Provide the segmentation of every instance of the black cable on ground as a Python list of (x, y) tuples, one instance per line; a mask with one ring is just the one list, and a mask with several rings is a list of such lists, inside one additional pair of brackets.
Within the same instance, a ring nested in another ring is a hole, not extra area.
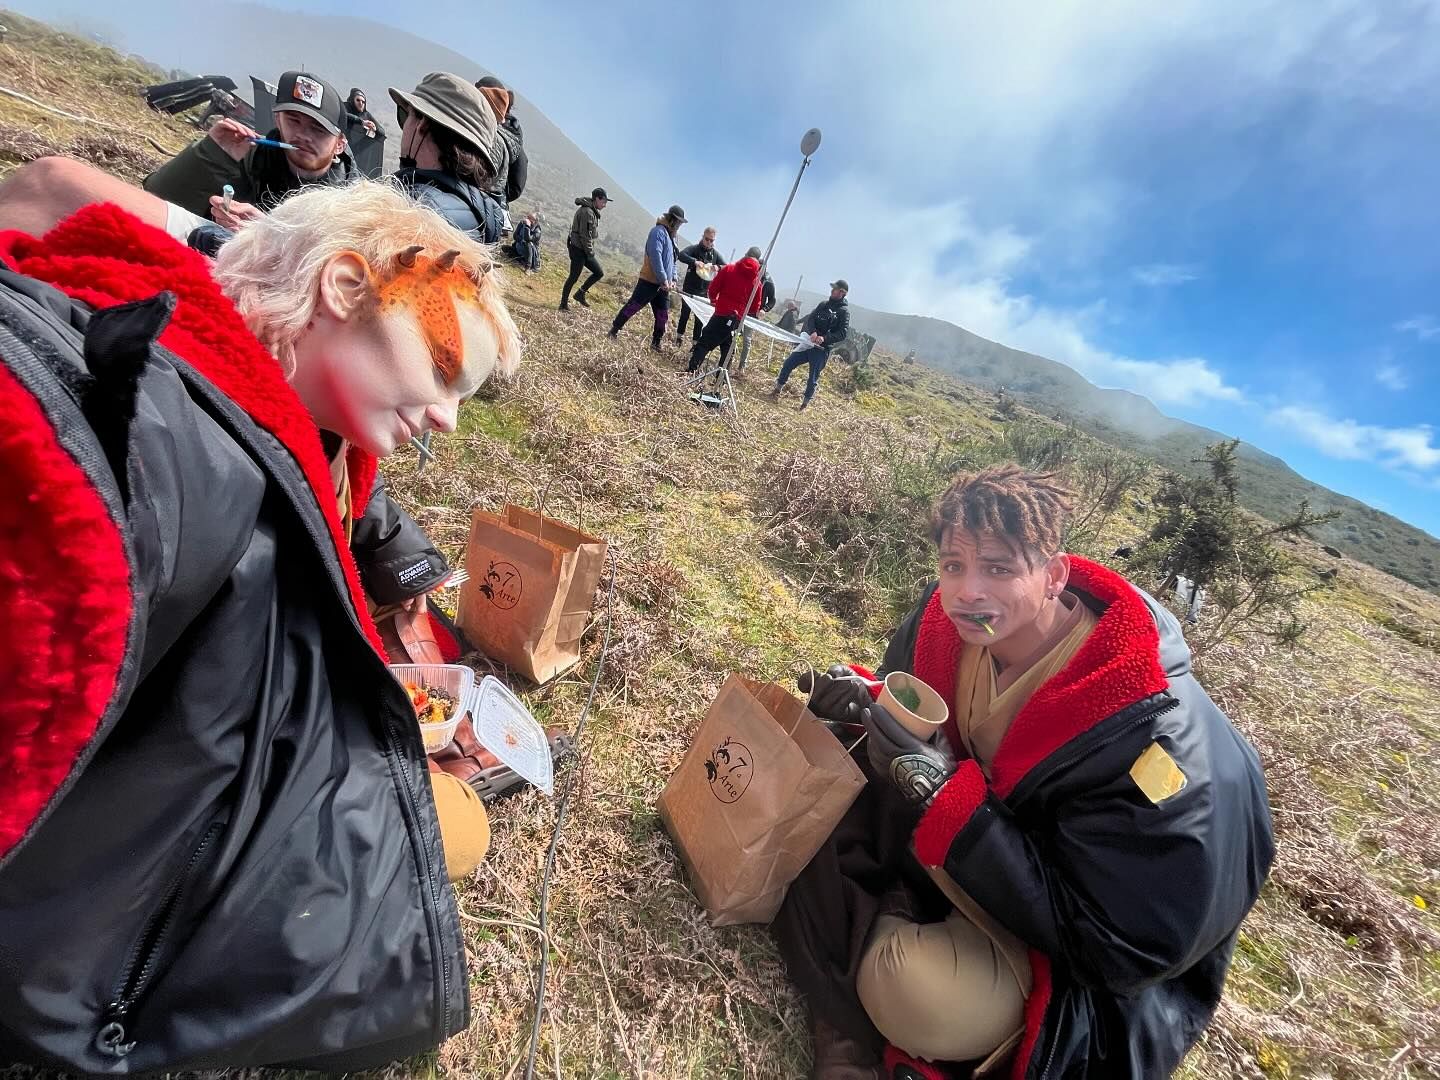
[[(538, 922), (541, 950), (535, 999), (535, 1010), (524, 1080), (533, 1080), (544, 1011), (544, 999), (549, 953), (548, 922), (548, 893), (559, 842), (572, 796), (579, 783), (581, 761), (577, 760), (573, 776), (559, 802), (555, 827), (542, 874)], [(611, 635), (615, 581), (615, 558), (612, 551), (609, 557), (610, 563), (606, 602), (606, 629), (592, 681), (574, 733), (578, 759), (583, 749), (580, 741), (603, 670)]]

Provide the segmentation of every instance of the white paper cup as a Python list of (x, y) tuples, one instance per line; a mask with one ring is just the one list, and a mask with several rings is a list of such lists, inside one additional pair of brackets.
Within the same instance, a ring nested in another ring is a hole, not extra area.
[[(877, 700), (910, 733), (923, 740), (927, 740), (936, 733), (948, 718), (948, 705), (930, 686), (914, 676), (904, 672), (891, 672), (885, 679)], [(917, 710), (910, 710), (896, 698), (894, 691), (902, 687), (910, 687), (920, 698)]]

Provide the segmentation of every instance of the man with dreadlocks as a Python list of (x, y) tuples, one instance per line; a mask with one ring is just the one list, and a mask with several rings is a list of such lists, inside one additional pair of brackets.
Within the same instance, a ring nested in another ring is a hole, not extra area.
[(1112, 570), (1061, 550), (1071, 495), (1050, 477), (1010, 465), (958, 478), (936, 504), (930, 533), (938, 549), (938, 576), (888, 644), (880, 674), (904, 670), (928, 684), (950, 704), (949, 720), (932, 740), (920, 740), (896, 722), (846, 666), (802, 682), (817, 716), (866, 734), (862, 764), (874, 780), (790, 890), (774, 926), (788, 969), (808, 999), (815, 1033), (815, 1078), (925, 1080), (1006, 1072), (1017, 1080), (1067, 1077), (1150, 1078), (1169, 1075), (1214, 1014), (1241, 921), (1255, 901), (1274, 852), (1266, 790), (1256, 754), (1196, 682), (1180, 627), (1168, 611)]

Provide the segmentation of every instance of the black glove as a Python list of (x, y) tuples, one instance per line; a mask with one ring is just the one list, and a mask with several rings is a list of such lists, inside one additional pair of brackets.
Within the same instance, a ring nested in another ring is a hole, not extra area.
[(802, 673), (797, 679), (797, 687), (810, 695), (809, 710), (823, 720), (856, 724), (860, 723), (862, 710), (870, 704), (872, 699), (866, 684), (857, 677), (853, 671), (844, 665), (837, 664), (831, 666), (826, 673), (814, 674), (812, 694), (812, 672)]
[(957, 761), (941, 731), (927, 741), (919, 739), (905, 728), (879, 703), (870, 703), (860, 711), (867, 733), (867, 753), (871, 764), (877, 775), (888, 778), (903, 798), (918, 808), (924, 808), (957, 769)]

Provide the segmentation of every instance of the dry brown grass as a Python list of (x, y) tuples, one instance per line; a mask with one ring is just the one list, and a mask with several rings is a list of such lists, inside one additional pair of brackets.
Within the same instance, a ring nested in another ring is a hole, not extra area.
[[(466, 408), (457, 434), (436, 440), (437, 461), (420, 474), (408, 453), (386, 465), (394, 490), (453, 559), (462, 555), (472, 506), (534, 505), (612, 540), (617, 576), (612, 645), (579, 767), (561, 779), (578, 784), (552, 887), (552, 961), (539, 1075), (571, 1077), (798, 1077), (806, 1070), (805, 1020), (762, 927), (709, 928), (654, 813), (655, 798), (728, 669), (782, 679), (796, 661), (876, 660), (903, 576), (875, 575), (875, 590), (842, 597), (843, 575), (824, 576), (844, 542), (852, 555), (889, 550), (876, 531), (895, 527), (876, 507), (897, 484), (912, 498), (928, 482), (919, 466), (936, 447), (962, 454), (1012, 428), (990, 395), (880, 354), (869, 389), (834, 393), (841, 371), (829, 370), (813, 408), (796, 414), (793, 394), (774, 406), (760, 398), (776, 368), (759, 350), (740, 385), (744, 431), (688, 402), (679, 388), (682, 354), (674, 348), (658, 364), (645, 352), (647, 313), (613, 343), (602, 336), (622, 289), (608, 280), (593, 294), (602, 310), (554, 313), (559, 268), (553, 252), (541, 277), (511, 279), (509, 289), (529, 349), (521, 373)], [(1313, 632), (1298, 649), (1220, 646), (1205, 658), (1200, 677), (1263, 754), (1280, 843), (1275, 875), (1244, 929), (1221, 1013), (1182, 1070), (1189, 1080), (1235, 1077), (1415, 1078), (1440, 1076), (1440, 964), (1434, 903), (1440, 903), (1440, 717), (1439, 600), (1392, 579), (1301, 545), (1295, 553), (1318, 569), (1339, 569), (1333, 588), (1305, 602)], [(460, 889), (475, 1023), (432, 1055), (372, 1075), (515, 1077), (527, 1043), (539, 943), (534, 926), (540, 868), (554, 821), (554, 804), (532, 791), (495, 807), (493, 855)], [(54, 42), (26, 53), (32, 84), (90, 97), (99, 116), (150, 124), (121, 73), (61, 72)], [(596, 657), (601, 609), (578, 668), (525, 697), (542, 722), (574, 725)], [(19, 120), (0, 102), (0, 139), (74, 139), (35, 117)], [(1090, 550), (1134, 537), (1144, 521), (1129, 501)], [(202, 1074), (236, 1080), (285, 1075), (273, 1069)], [(849, 520), (852, 534), (827, 547), (824, 530)], [(36, 1077), (34, 1070), (0, 1068), (0, 1076)], [(3, 45), (0, 70), (16, 66)]]

